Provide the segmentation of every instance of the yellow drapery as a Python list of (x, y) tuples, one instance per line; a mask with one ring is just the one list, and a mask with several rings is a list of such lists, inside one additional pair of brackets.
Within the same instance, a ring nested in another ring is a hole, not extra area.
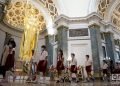
[(32, 56), (32, 50), (35, 50), (39, 34), (38, 24), (38, 20), (35, 16), (35, 12), (33, 8), (30, 8), (28, 3), (27, 2), (25, 11), (24, 26), (24, 33), (22, 37), (20, 49), (20, 54), (19, 55), (21, 60), (26, 61), (30, 61)]

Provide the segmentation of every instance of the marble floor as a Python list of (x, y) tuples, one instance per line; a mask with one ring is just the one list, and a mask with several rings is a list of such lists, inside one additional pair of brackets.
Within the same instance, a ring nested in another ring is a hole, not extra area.
[(86, 82), (72, 83), (61, 83), (51, 82), (39, 83), (35, 84), (29, 83), (19, 83), (21, 82), (17, 83), (19, 82), (11, 83), (13, 82), (9, 83), (0, 83), (1, 85), (0, 86), (120, 86), (120, 81), (112, 82), (114, 81), (110, 82), (106, 82), (97, 81), (93, 82)]

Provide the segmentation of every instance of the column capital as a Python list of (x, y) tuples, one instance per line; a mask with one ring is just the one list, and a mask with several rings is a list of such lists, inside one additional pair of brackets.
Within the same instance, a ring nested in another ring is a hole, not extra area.
[(103, 33), (105, 34), (110, 34), (114, 35), (114, 33), (110, 31), (106, 32)]
[(65, 29), (68, 30), (68, 27), (63, 25), (62, 25), (58, 27), (57, 26), (57, 30), (61, 29)]
[(58, 16), (54, 22), (55, 24), (56, 29), (57, 28), (63, 26), (64, 26), (68, 27), (69, 19), (68, 17), (64, 15), (59, 15), (61, 16)]
[(96, 26), (99, 30), (100, 26), (100, 25), (96, 23), (93, 23), (91, 24), (87, 27), (92, 28), (96, 28)]

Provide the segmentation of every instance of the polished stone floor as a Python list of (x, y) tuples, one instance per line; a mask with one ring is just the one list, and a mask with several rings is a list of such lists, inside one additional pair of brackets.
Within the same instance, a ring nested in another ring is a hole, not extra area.
[(114, 81), (110, 82), (106, 82), (97, 81), (93, 82), (86, 82), (72, 83), (57, 83), (53, 82), (39, 83), (35, 84), (29, 83), (22, 83), (18, 82), (12, 83), (13, 82), (9, 83), (2, 83), (1, 82), (2, 86), (120, 86), (120, 81), (112, 82)]

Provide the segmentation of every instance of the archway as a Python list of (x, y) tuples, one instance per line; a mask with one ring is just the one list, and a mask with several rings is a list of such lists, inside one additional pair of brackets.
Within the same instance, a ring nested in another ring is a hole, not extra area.
[[(48, 10), (41, 5), (41, 3), (39, 3), (36, 1), (30, 0), (32, 1), (26, 0), (11, 0), (11, 1), (7, 7), (6, 8), (6, 12), (7, 10), (6, 15), (4, 21), (7, 24), (18, 30), (20, 30), (24, 31), (24, 34), (22, 38), (22, 42), (20, 50), (20, 57), (24, 57), (25, 54), (25, 57), (32, 57), (30, 56), (31, 50), (35, 49), (36, 43), (38, 39), (40, 33), (44, 32), (44, 31), (48, 30), (48, 34), (49, 32), (53, 26), (53, 20), (50, 14), (49, 15), (49, 10)], [(31, 35), (34, 35), (32, 39)], [(32, 32), (36, 31), (35, 32), (35, 33)], [(23, 51), (24, 53), (24, 54), (23, 56)], [(31, 49), (29, 48), (32, 47)], [(31, 39), (31, 43), (30, 41)], [(25, 52), (26, 50), (26, 54)], [(29, 52), (29, 56), (28, 54)]]

